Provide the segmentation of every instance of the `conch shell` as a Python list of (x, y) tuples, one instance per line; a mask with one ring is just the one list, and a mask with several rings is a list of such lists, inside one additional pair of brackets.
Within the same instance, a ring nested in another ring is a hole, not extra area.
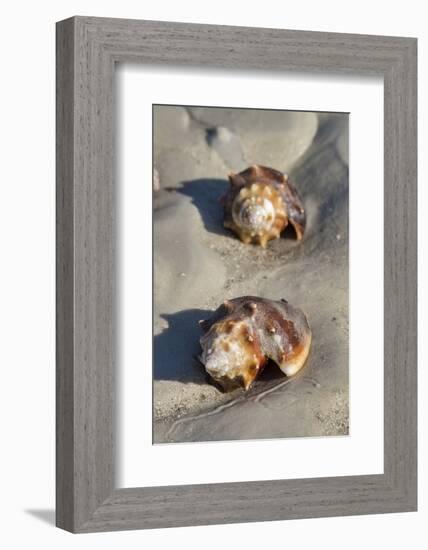
[(311, 343), (311, 331), (304, 313), (291, 305), (286, 300), (276, 301), (250, 296), (245, 296), (225, 301), (208, 320), (200, 321), (204, 334), (200, 340), (202, 351), (200, 359), (209, 375), (226, 390), (241, 386), (247, 391), (270, 359), (277, 365), (285, 375), (291, 376), (301, 369), (307, 358)]
[(277, 238), (290, 222), (293, 227), (298, 240), (302, 239), (306, 224), (306, 217), (302, 202), (295, 188), (289, 180), (288, 176), (272, 168), (254, 165), (237, 174), (233, 173), (229, 174), (230, 187), (223, 199), (225, 215), (224, 222), (225, 227), (235, 232), (245, 244), (256, 243), (265, 248), (269, 240)]

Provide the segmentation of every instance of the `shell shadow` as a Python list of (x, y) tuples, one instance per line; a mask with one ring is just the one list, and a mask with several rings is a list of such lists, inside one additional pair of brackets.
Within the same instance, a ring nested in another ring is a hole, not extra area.
[(197, 359), (200, 352), (199, 338), (202, 334), (198, 321), (212, 315), (211, 311), (200, 309), (188, 309), (172, 314), (162, 314), (161, 318), (168, 322), (168, 327), (161, 333), (154, 336), (153, 349), (153, 380), (171, 380), (203, 384), (207, 382), (207, 376), (204, 369)]
[(223, 226), (223, 207), (220, 202), (221, 197), (224, 195), (229, 187), (227, 180), (219, 179), (205, 179), (203, 178), (182, 182), (182, 187), (176, 189), (177, 192), (191, 198), (192, 202), (197, 208), (201, 216), (205, 229), (209, 232), (221, 235), (231, 235)]

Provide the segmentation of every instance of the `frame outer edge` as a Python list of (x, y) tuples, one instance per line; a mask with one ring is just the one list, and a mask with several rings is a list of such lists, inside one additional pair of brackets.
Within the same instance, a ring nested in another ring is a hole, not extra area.
[(406, 191), (409, 196), (408, 202), (410, 223), (406, 236), (408, 240), (408, 263), (407, 268), (410, 278), (407, 291), (409, 320), (408, 333), (410, 340), (409, 344), (408, 369), (408, 400), (410, 404), (408, 410), (408, 434), (409, 440), (405, 443), (410, 447), (409, 464), (404, 466), (408, 476), (407, 482), (409, 510), (418, 511), (418, 373), (417, 369), (418, 361), (418, 293), (417, 289), (418, 257), (418, 217), (417, 190), (418, 150), (417, 107), (418, 100), (417, 93), (417, 78), (418, 43), (417, 39), (409, 39), (406, 63), (407, 72), (404, 81), (407, 88), (406, 93), (408, 114), (406, 123), (408, 149), (405, 159), (407, 161), (406, 170), (409, 176), (409, 180)]
[(417, 511), (417, 291), (417, 180), (417, 72), (416, 39), (407, 39), (400, 59), (385, 73), (385, 280), (384, 326), (385, 330), (385, 385), (384, 389), (385, 411), (385, 474), (402, 504), (402, 511)]
[(57, 23), (56, 28), (56, 205), (56, 525), (71, 532), (74, 528), (74, 348), (74, 152), (74, 65), (75, 23), (73, 18)]
[[(405, 366), (406, 373), (402, 383), (400, 399), (400, 411), (403, 417), (400, 434), (402, 447), (398, 464), (401, 469), (399, 482), (406, 499), (408, 510), (417, 510), (417, 338), (417, 39), (408, 39), (406, 48), (404, 49), (398, 86), (401, 91), (399, 95), (399, 134), (400, 138), (398, 151), (401, 163), (400, 181), (397, 182), (397, 209), (402, 209), (402, 226), (397, 233), (397, 246), (401, 256), (397, 259), (399, 283), (401, 287), (400, 300), (400, 309), (397, 314), (398, 330), (404, 332), (397, 337), (403, 340), (401, 352), (396, 368), (400, 371)], [(401, 373), (397, 372), (397, 381)]]
[(74, 186), (74, 387), (74, 531), (79, 532), (105, 500), (110, 497), (114, 489), (114, 392), (115, 314), (114, 310), (115, 282), (114, 254), (115, 244), (115, 208), (113, 158), (113, 60), (106, 53), (96, 35), (83, 19), (76, 17), (75, 22), (75, 69)]
[[(58, 327), (57, 346), (57, 484), (58, 526), (76, 532), (162, 527), (370, 513), (412, 511), (416, 505), (416, 413), (415, 394), (416, 385), (415, 310), (415, 290), (416, 246), (413, 233), (416, 227), (416, 63), (413, 39), (375, 36), (366, 38), (377, 50), (376, 56), (370, 58), (365, 36), (318, 33), (315, 38), (325, 49), (315, 47), (313, 32), (268, 30), (273, 58), (266, 59), (266, 68), (295, 70), (303, 62), (302, 70), (330, 70), (335, 66), (342, 73), (362, 72), (382, 74), (389, 80), (388, 97), (385, 89), (385, 138), (389, 140), (385, 152), (385, 180), (389, 186), (385, 208), (398, 223), (389, 227), (395, 234), (385, 241), (385, 250), (392, 258), (384, 275), (391, 279), (389, 286), (398, 296), (388, 313), (397, 315), (398, 324), (389, 326), (389, 333), (398, 337), (403, 347), (395, 344), (385, 357), (385, 454), (385, 476), (359, 476), (318, 480), (283, 480), (242, 484), (114, 489), (114, 314), (114, 230), (113, 141), (113, 71), (115, 59), (167, 63), (177, 54), (177, 63), (187, 64), (200, 59), (200, 53), (191, 54), (190, 42), (198, 40), (206, 47), (223, 36), (229, 41), (240, 28), (77, 17), (59, 24), (58, 61), (69, 66), (57, 66), (59, 95), (64, 94), (58, 101), (57, 204), (58, 213), (57, 268), (58, 289), (57, 302)], [(251, 63), (252, 68), (259, 68), (259, 62), (248, 61), (248, 50), (243, 46), (221, 62), (228, 67)], [(264, 29), (244, 29), (256, 51)], [(302, 52), (279, 58), (275, 53), (290, 51), (287, 39), (293, 40), (292, 52), (301, 46)], [(178, 29), (179, 38), (173, 34), (164, 57), (162, 47), (173, 29)], [(152, 40), (148, 56), (142, 44), (142, 35)], [(256, 495), (265, 503), (257, 512), (252, 502)], [(69, 24), (74, 26), (73, 44), (71, 49)]]

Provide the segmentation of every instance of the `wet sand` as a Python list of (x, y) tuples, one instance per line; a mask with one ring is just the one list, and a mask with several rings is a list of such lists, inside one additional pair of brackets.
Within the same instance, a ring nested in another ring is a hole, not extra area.
[[(158, 177), (159, 190), (154, 193), (155, 301), (154, 332), (154, 443), (332, 435), (347, 435), (348, 429), (348, 138), (347, 115), (157, 106), (154, 110), (154, 162)], [(238, 390), (225, 394), (210, 382), (202, 365), (198, 362), (200, 330), (197, 320), (205, 318), (225, 299), (250, 294), (273, 299), (284, 298), (306, 312), (313, 334), (311, 353), (305, 367), (295, 377), (287, 379), (275, 365), (269, 365), (249, 391)], [(245, 245), (222, 226), (223, 212), (219, 199), (228, 187), (227, 172), (240, 170), (254, 163), (270, 166), (288, 173), (301, 194), (307, 213), (307, 230), (302, 242), (297, 242), (291, 229), (284, 232), (280, 239), (270, 242), (266, 251), (255, 245)]]

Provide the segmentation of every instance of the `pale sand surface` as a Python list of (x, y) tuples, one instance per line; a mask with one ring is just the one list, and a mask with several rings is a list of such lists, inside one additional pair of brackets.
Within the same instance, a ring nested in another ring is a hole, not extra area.
[[(154, 442), (175, 442), (348, 434), (348, 115), (156, 106), (154, 110), (154, 162), (159, 175), (160, 190), (154, 193), (154, 284), (155, 292), (154, 333)], [(306, 313), (313, 332), (312, 348), (306, 367), (295, 377), (288, 381), (275, 365), (269, 365), (250, 391), (225, 394), (211, 384), (198, 360), (200, 329), (197, 320), (205, 318), (225, 299), (249, 294), (275, 299), (285, 298)], [(219, 199), (227, 188), (227, 172), (240, 170), (254, 163), (270, 166), (288, 173), (302, 196), (308, 217), (305, 239), (299, 244), (288, 229), (279, 240), (271, 241), (266, 249), (242, 243), (222, 226), (223, 212)]]

